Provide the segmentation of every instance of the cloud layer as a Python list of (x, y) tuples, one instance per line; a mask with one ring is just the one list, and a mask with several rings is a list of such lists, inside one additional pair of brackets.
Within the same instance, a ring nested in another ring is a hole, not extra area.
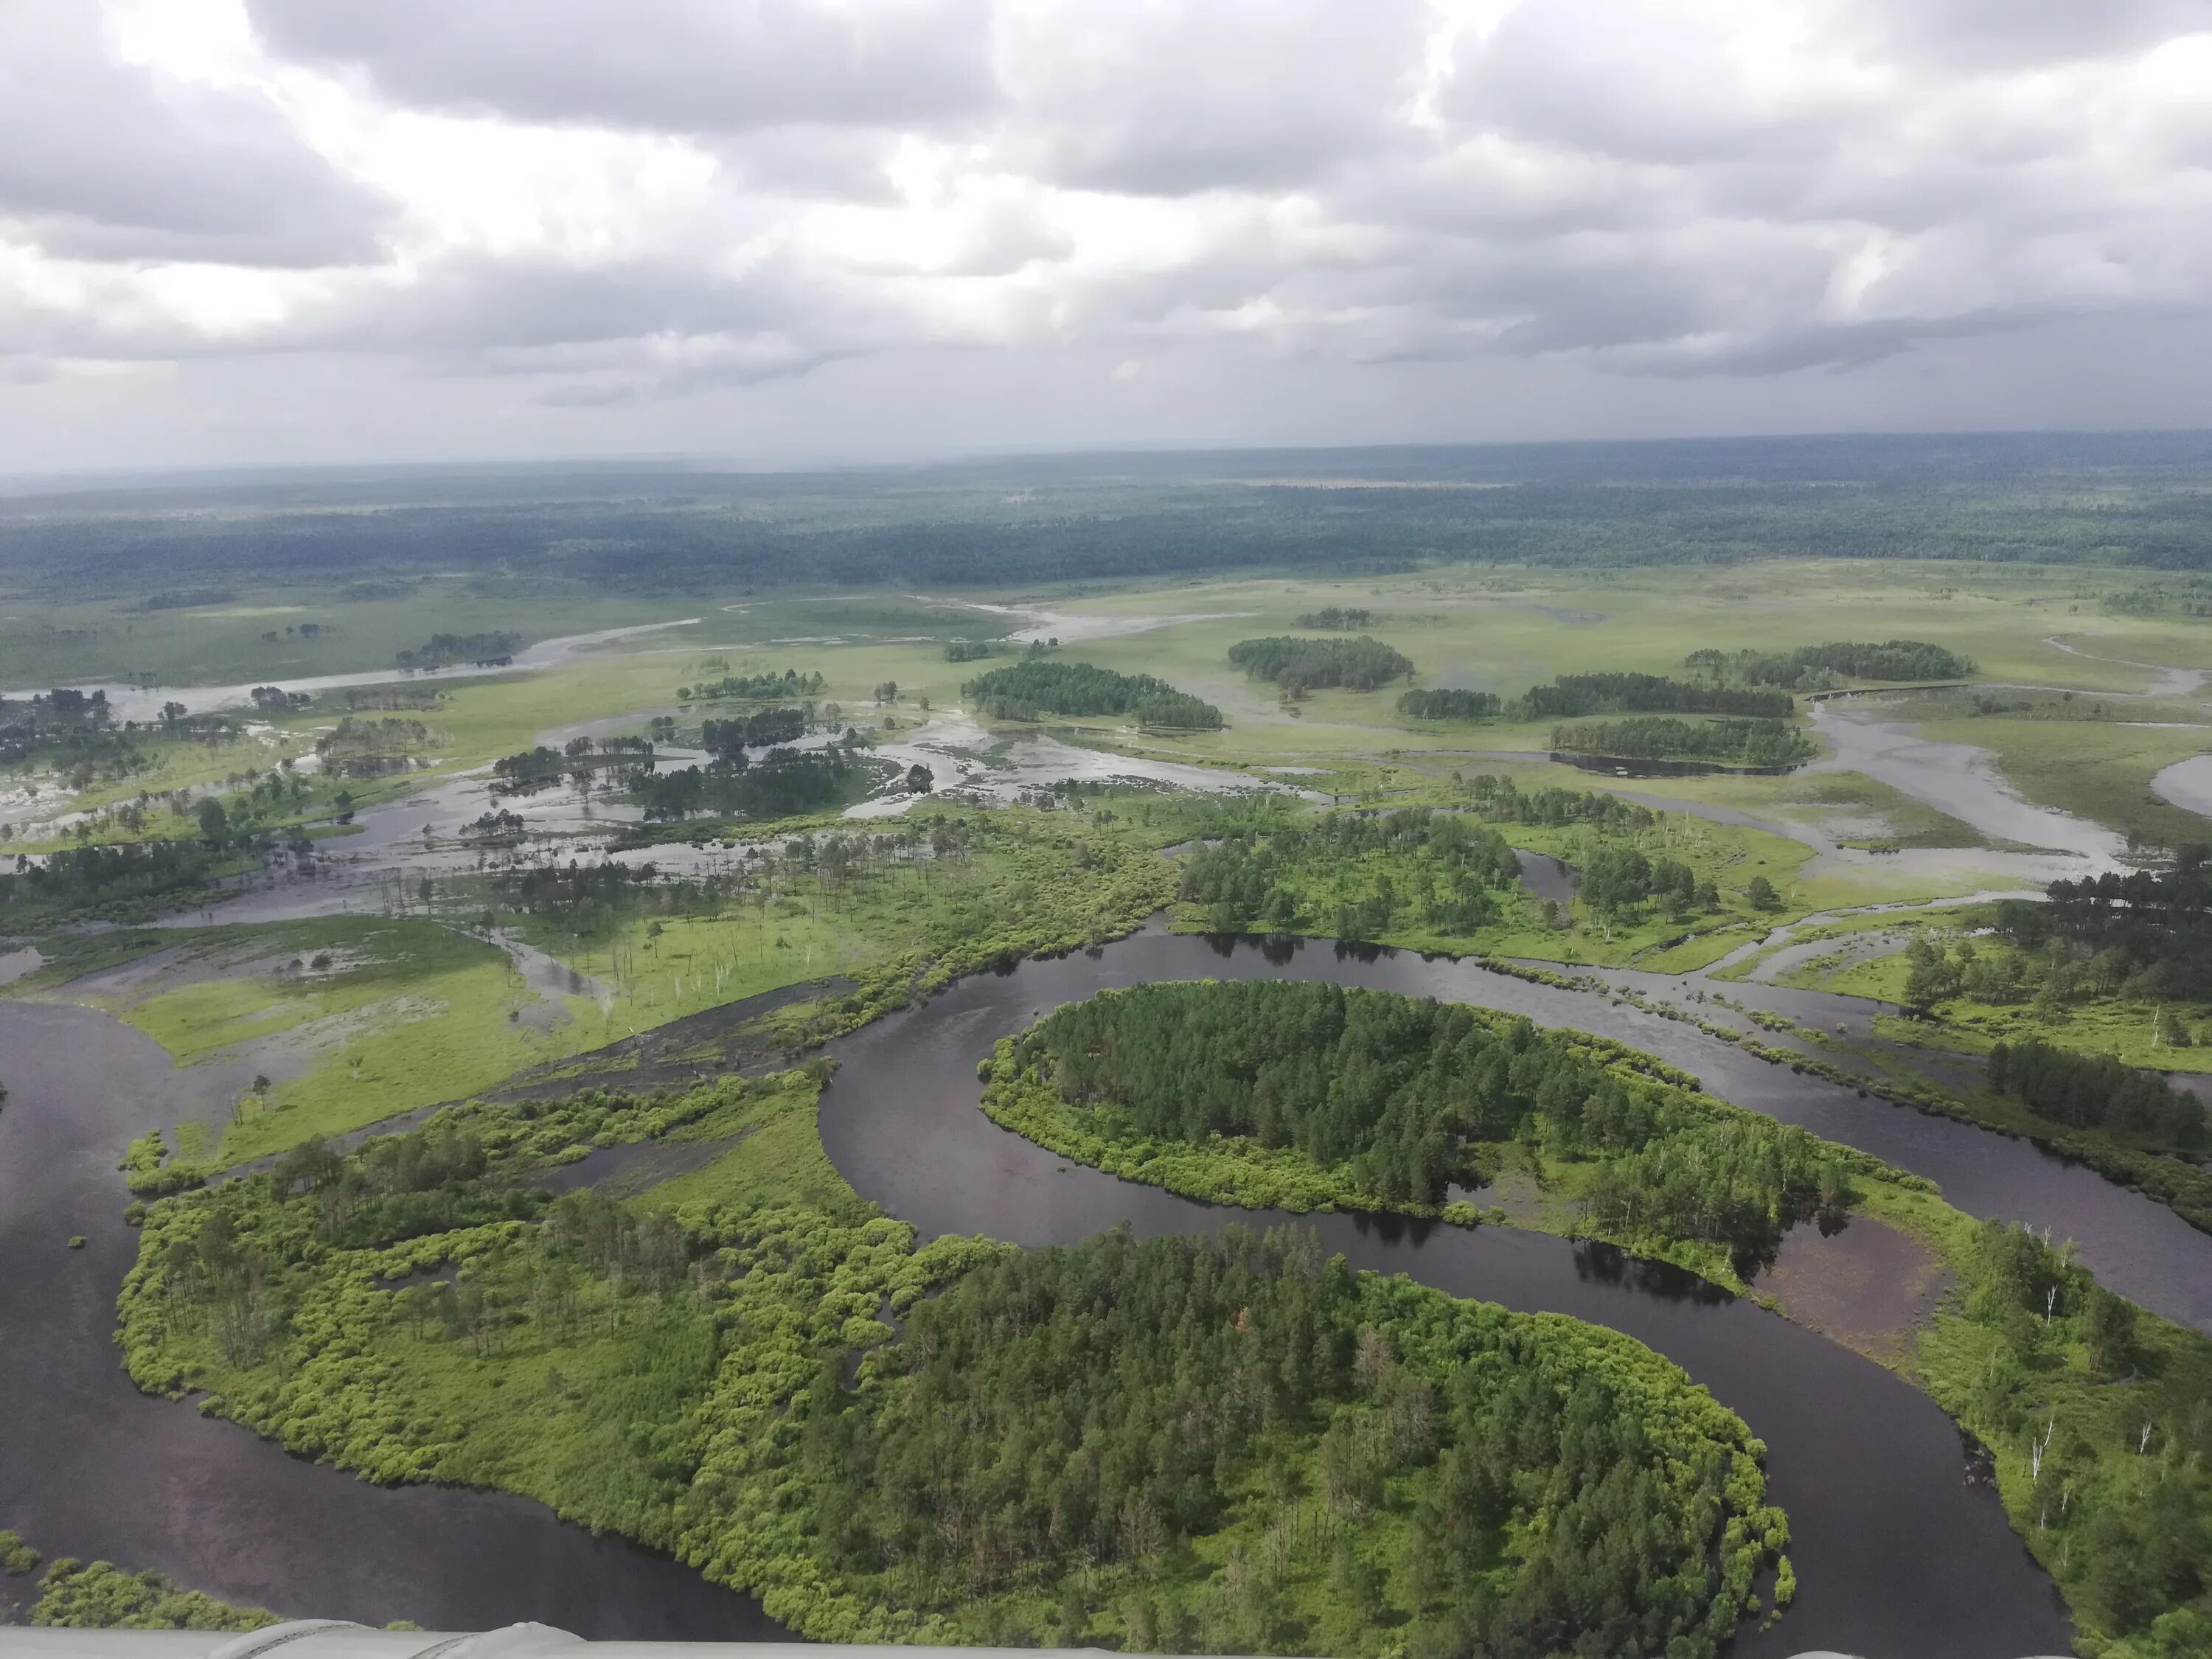
[(426, 401), (465, 381), (493, 402), (597, 420), (611, 446), (640, 407), (748, 388), (765, 398), (825, 368), (962, 353), (1085, 364), (1100, 390), (1146, 386), (1174, 361), (1365, 367), (1542, 365), (1602, 385), (1741, 382), (1896, 362), (1951, 343), (2095, 321), (2197, 318), (2212, 293), (2212, 0), (15, 0), (0, 12), (0, 396), (20, 412), (57, 382), (237, 362), (278, 385), (286, 362), (337, 358), (388, 389), (411, 376)]

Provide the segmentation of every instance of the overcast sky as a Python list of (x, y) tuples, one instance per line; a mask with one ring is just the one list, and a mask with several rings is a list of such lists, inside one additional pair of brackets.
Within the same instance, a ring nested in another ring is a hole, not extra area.
[(2212, 0), (0, 0), (0, 471), (176, 464), (686, 453), (767, 465), (1091, 445), (1361, 442), (1978, 427), (2212, 425)]

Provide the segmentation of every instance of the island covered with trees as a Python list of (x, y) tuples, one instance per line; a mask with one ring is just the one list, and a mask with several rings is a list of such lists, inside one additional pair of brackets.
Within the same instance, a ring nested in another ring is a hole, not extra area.
[(1863, 1212), (1936, 1249), (1959, 1288), (1917, 1337), (1912, 1375), (1994, 1452), (2012, 1522), (2063, 1589), (2088, 1645), (2112, 1654), (2185, 1655), (2212, 1624), (2196, 1601), (2212, 1586), (2212, 1482), (2197, 1450), (2212, 1397), (2212, 1340), (2149, 1316), (2098, 1285), (2071, 1255), (2024, 1227), (1972, 1220), (1945, 1206), (1930, 1184), (1797, 1129), (1704, 1097), (1650, 1058), (1573, 1032), (1542, 1033), (1520, 1020), (1389, 994), (1284, 981), (1202, 982), (1106, 991), (1001, 1041), (987, 1066), (986, 1111), (1064, 1157), (1196, 1196), (1240, 1205), (1411, 1210), (1472, 1223), (1474, 1204), (1433, 1200), (1510, 1158), (1575, 1192), (1583, 1212), (1574, 1230), (1609, 1233), (1727, 1279), (1722, 1262), (1753, 1263), (1789, 1225), (1816, 1217), (1832, 1226)]
[[(498, 1485), (684, 1556), (812, 1638), (1381, 1656), (1407, 1638), (1439, 1651), (1553, 1647), (1720, 1655), (1787, 1540), (1786, 1520), (1765, 1500), (1759, 1443), (1675, 1368), (1626, 1337), (1555, 1316), (1516, 1314), (1346, 1268), (1299, 1229), (1137, 1242), (1124, 1230), (1044, 1252), (949, 1237), (917, 1250), (912, 1231), (856, 1199), (827, 1164), (813, 1128), (818, 1068), (646, 1096), (585, 1091), (562, 1099), (471, 1105), (347, 1155), (307, 1145), (266, 1170), (154, 1205), (122, 1303), (126, 1364), (142, 1388), (211, 1390), (210, 1409), (373, 1478)], [(641, 1200), (543, 1191), (532, 1178), (605, 1146), (650, 1139), (732, 1148)]]
[(969, 680), (961, 690), (984, 714), (999, 720), (1032, 720), (1048, 716), (1131, 715), (1140, 726), (1196, 730), (1218, 730), (1224, 723), (1218, 709), (1152, 675), (1127, 675), (1085, 663), (1033, 656)]

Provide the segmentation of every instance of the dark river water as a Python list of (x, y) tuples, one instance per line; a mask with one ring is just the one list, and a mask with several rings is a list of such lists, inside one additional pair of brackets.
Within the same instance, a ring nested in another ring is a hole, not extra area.
[[(198, 1587), (291, 1611), (469, 1630), (530, 1617), (588, 1635), (757, 1638), (781, 1633), (750, 1603), (641, 1548), (592, 1537), (524, 1500), (443, 1488), (378, 1489), (298, 1460), (231, 1425), (136, 1393), (115, 1365), (112, 1297), (134, 1249), (114, 1163), (129, 1137), (234, 1095), (243, 1081), (204, 1066), (176, 1070), (154, 1042), (94, 1011), (0, 1001), (0, 1517), (47, 1550), (160, 1568)], [(1172, 937), (1157, 927), (1101, 950), (975, 978), (831, 1045), (841, 1066), (823, 1103), (824, 1144), (855, 1188), (928, 1234), (984, 1232), (1031, 1246), (1076, 1240), (1124, 1219), (1146, 1234), (1289, 1219), (1210, 1207), (1068, 1164), (989, 1123), (976, 1109), (975, 1066), (997, 1038), (1063, 1001), (1145, 981), (1281, 975), (1483, 1003), (1623, 1040), (1696, 1072), (1716, 1093), (1932, 1176), (1961, 1209), (2034, 1222), (2075, 1238), (2105, 1281), (2179, 1320), (2212, 1325), (2212, 1243), (2160, 1207), (2017, 1141), (1895, 1108), (1752, 1059), (1687, 1027), (1588, 993), (1562, 992), (1411, 953)], [(1831, 1650), (1882, 1659), (2012, 1659), (2069, 1650), (2069, 1626), (2050, 1585), (2009, 1528), (1954, 1425), (1927, 1399), (1868, 1359), (1686, 1275), (1545, 1236), (1342, 1216), (1304, 1218), (1358, 1267), (1405, 1273), (1452, 1293), (1601, 1322), (1671, 1356), (1767, 1442), (1771, 1497), (1790, 1511), (1800, 1590), (1796, 1607), (1769, 1633), (1746, 1631), (1737, 1650), (1752, 1659)]]

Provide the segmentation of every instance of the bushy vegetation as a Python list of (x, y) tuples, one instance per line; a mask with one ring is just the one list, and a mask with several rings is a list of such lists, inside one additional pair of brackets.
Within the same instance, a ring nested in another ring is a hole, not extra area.
[(1205, 730), (1219, 729), (1224, 723), (1218, 709), (1152, 675), (1125, 675), (1088, 664), (1035, 656), (986, 673), (963, 684), (963, 694), (994, 719), (1032, 720), (1047, 715), (1077, 716), (1127, 714), (1144, 726)]
[[(1542, 908), (1522, 896), (1519, 859), (1503, 833), (1483, 819), (1549, 829), (1588, 825), (1587, 843), (1575, 849), (1575, 896), (1607, 927), (1662, 916), (1680, 921), (1722, 908), (1716, 882), (1679, 859), (1648, 856), (1626, 838), (1656, 822), (1649, 809), (1596, 793), (1551, 790), (1523, 793), (1503, 780), (1479, 777), (1469, 792), (1477, 805), (1466, 813), (1407, 807), (1387, 812), (1335, 812), (1308, 819), (1274, 817), (1251, 823), (1229, 823), (1185, 860), (1177, 896), (1194, 908), (1188, 918), (1218, 932), (1323, 933), (1345, 939), (1366, 940), (1409, 933), (1438, 940), (1470, 939), (1495, 926), (1522, 924)], [(1771, 884), (1756, 876), (1745, 891), (1755, 908), (1781, 908)]]
[(1533, 686), (1515, 706), (1522, 717), (1529, 720), (1559, 719), (1619, 713), (1661, 713), (1719, 714), (1767, 720), (1785, 720), (1795, 713), (1794, 699), (1782, 691), (1728, 687), (1635, 672), (1603, 672), (1559, 676), (1551, 684)]
[(41, 1581), (40, 1596), (31, 1611), (31, 1623), (43, 1626), (249, 1632), (280, 1622), (280, 1616), (265, 1609), (228, 1604), (202, 1592), (180, 1589), (161, 1573), (150, 1570), (132, 1574), (102, 1560), (86, 1564), (67, 1556), (52, 1561)]
[(1474, 720), (1494, 717), (1500, 713), (1504, 703), (1494, 693), (1446, 689), (1411, 689), (1401, 694), (1396, 704), (1399, 712), (1414, 719), (1431, 720)]
[(1330, 688), (1370, 690), (1413, 673), (1415, 665), (1399, 652), (1363, 634), (1355, 639), (1310, 639), (1285, 635), (1242, 641), (1230, 647), (1229, 659), (1252, 678), (1274, 683), (1288, 696), (1299, 696), (1311, 690)]
[(2087, 1651), (2112, 1659), (2179, 1659), (2212, 1650), (2212, 1342), (2147, 1315), (2096, 1285), (2069, 1254), (2022, 1228), (1990, 1221), (1969, 1232), (1954, 1254), (1963, 1286), (1918, 1346), (1923, 1386), (1995, 1451), (2001, 1492), (2014, 1525), (2064, 1589)]
[[(143, 1388), (214, 1389), (208, 1408), (379, 1480), (450, 1480), (510, 1488), (680, 1554), (814, 1638), (1359, 1654), (1523, 1648), (1565, 1638), (1595, 1650), (1717, 1654), (1787, 1532), (1764, 1498), (1759, 1442), (1677, 1370), (1625, 1338), (1553, 1316), (1520, 1316), (1346, 1269), (1300, 1231), (1137, 1243), (1124, 1232), (1035, 1255), (958, 1239), (915, 1250), (911, 1231), (858, 1201), (830, 1170), (813, 1131), (814, 1079), (793, 1073), (647, 1097), (605, 1092), (453, 1110), (394, 1151), (315, 1155), (154, 1207), (122, 1303), (126, 1363)], [(540, 1213), (391, 1243), (344, 1231), (331, 1199), (413, 1162), (480, 1208), (594, 1147), (651, 1137), (738, 1142), (711, 1167), (642, 1200), (569, 1194)], [(268, 1340), (251, 1355), (229, 1343), (207, 1242), (258, 1262)]]
[(1550, 746), (1556, 750), (1624, 758), (1682, 758), (1746, 766), (1789, 766), (1814, 757), (1820, 750), (1807, 733), (1776, 720), (1688, 720), (1666, 716), (1644, 716), (1617, 720), (1556, 726), (1551, 733)]
[[(1179, 1188), (1233, 1201), (1439, 1209), (1452, 1184), (1485, 1182), (1506, 1149), (1528, 1141), (1556, 1160), (1599, 1164), (1587, 1185), (1591, 1220), (1627, 1243), (1715, 1245), (1741, 1262), (1770, 1256), (1789, 1224), (1818, 1207), (1848, 1203), (1850, 1170), (1879, 1166), (1802, 1132), (1624, 1071), (1614, 1048), (1463, 1006), (1324, 984), (1259, 981), (1165, 984), (1107, 993), (1056, 1011), (1000, 1051), (986, 1107), (996, 1117), (1089, 1163), (1108, 1158), (1125, 1175), (1167, 1143), (1194, 1152), (1176, 1161)], [(1275, 1167), (1283, 1188), (1261, 1197), (1248, 1184)]]
[[(1231, 834), (1193, 853), (1185, 862), (1178, 891), (1182, 901), (1205, 907), (1206, 920), (1219, 931), (1237, 931), (1256, 924), (1289, 930), (1304, 918), (1326, 925), (1333, 918), (1315, 915), (1295, 877), (1309, 867), (1356, 865), (1377, 854), (1402, 854), (1419, 860), (1430, 875), (1425, 890), (1403, 896), (1425, 922), (1444, 932), (1468, 933), (1498, 919), (1501, 908), (1495, 891), (1517, 884), (1520, 866), (1502, 836), (1460, 815), (1407, 809), (1387, 814), (1336, 813), (1302, 827), (1285, 825), (1266, 834)], [(1370, 901), (1352, 901), (1355, 913), (1333, 917), (1343, 936), (1364, 939), (1387, 929), (1400, 912), (1401, 898), (1395, 886)]]

